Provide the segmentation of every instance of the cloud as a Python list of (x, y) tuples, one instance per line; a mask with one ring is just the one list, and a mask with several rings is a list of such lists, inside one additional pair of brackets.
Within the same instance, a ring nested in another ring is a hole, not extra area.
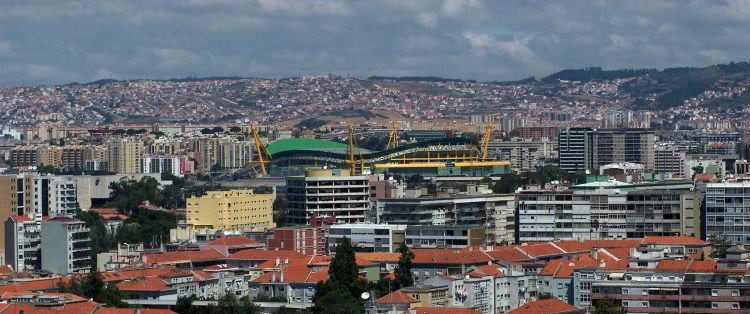
[(401, 0), (250, 0), (123, 1), (111, 0), (85, 1), (33, 1), (9, 0), (0, 2), (0, 85), (63, 83), (74, 81), (88, 81), (98, 76), (129, 78), (165, 78), (188, 75), (205, 76), (231, 74), (280, 78), (299, 74), (350, 73), (361, 75), (429, 75), (484, 80), (508, 80), (545, 75), (562, 69), (595, 66), (618, 68), (701, 66), (722, 62), (746, 60), (750, 42), (750, 2), (735, 0), (714, 1), (700, 0), (567, 1), (563, 3), (540, 0), (516, 1), (444, 0), (405, 1)]
[(527, 46), (532, 36), (515, 37), (508, 40), (503, 40), (495, 36), (484, 34), (480, 34), (469, 32), (464, 33), (464, 38), (467, 39), (471, 46), (482, 54), (488, 53), (490, 54), (505, 55), (509, 56), (518, 61), (525, 63), (532, 63), (536, 58), (536, 54)]

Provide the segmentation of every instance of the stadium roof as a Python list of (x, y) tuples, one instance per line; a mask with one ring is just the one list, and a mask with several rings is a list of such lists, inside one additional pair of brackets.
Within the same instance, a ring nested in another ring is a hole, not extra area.
[(281, 152), (295, 150), (319, 150), (342, 149), (348, 149), (347, 145), (342, 143), (326, 140), (302, 138), (291, 138), (287, 139), (283, 139), (272, 142), (268, 146), (268, 150), (271, 155)]

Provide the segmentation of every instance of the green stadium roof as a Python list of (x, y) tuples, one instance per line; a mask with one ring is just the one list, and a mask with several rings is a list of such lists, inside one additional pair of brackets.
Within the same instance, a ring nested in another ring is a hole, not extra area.
[(271, 155), (281, 152), (295, 150), (317, 150), (340, 149), (348, 149), (347, 145), (342, 143), (326, 140), (302, 138), (291, 138), (287, 139), (283, 139), (272, 142), (268, 146), (268, 150)]

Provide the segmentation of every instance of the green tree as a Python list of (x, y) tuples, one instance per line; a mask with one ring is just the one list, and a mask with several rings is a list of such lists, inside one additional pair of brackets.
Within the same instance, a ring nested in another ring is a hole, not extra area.
[(223, 133), (224, 131), (223, 127), (217, 126), (212, 129), (213, 133)]
[(329, 282), (334, 285), (348, 286), (358, 279), (358, 269), (356, 264), (355, 253), (353, 247), (349, 238), (345, 237), (340, 241), (336, 247), (336, 254), (330, 263), (329, 272)]
[(228, 130), (233, 133), (237, 133), (241, 132), (241, 128), (237, 126), (233, 126)]
[(91, 250), (92, 256), (104, 252), (106, 252), (116, 247), (117, 243), (115, 236), (113, 233), (107, 231), (104, 219), (98, 214), (92, 211), (83, 211), (77, 208), (75, 219), (85, 222), (87, 227), (90, 228)]
[(222, 166), (218, 163), (215, 164), (210, 167), (211, 173), (217, 173), (222, 171), (223, 170)]
[[(344, 286), (323, 284), (329, 288), (320, 297), (314, 298), (315, 305), (312, 309), (313, 313), (326, 313), (339, 314), (360, 313), (364, 313), (364, 308), (363, 304), (358, 297), (353, 296)], [(322, 287), (319, 283), (318, 288)]]
[(709, 235), (707, 240), (711, 244), (712, 248), (711, 257), (714, 258), (725, 258), (727, 249), (731, 247), (732, 244), (724, 233), (716, 233)]
[(315, 313), (360, 313), (364, 312), (363, 304), (360, 300), (360, 294), (369, 287), (368, 283), (364, 280), (359, 278), (354, 251), (350, 239), (345, 237), (336, 247), (336, 253), (329, 266), (329, 277), (327, 282), (319, 282), (316, 288), (316, 292), (313, 298), (315, 305), (312, 311)]
[(405, 243), (401, 243), (397, 250), (397, 252), (401, 254), (399, 258), (397, 266), (395, 270), (395, 274), (396, 280), (400, 287), (408, 287), (414, 285), (412, 270), (412, 261), (415, 257), (414, 253), (413, 253)]
[(110, 195), (111, 200), (107, 204), (107, 206), (116, 208), (122, 213), (129, 215), (144, 201), (148, 201), (156, 203), (159, 190), (159, 182), (154, 178), (150, 176), (144, 176), (141, 180), (123, 179), (117, 182), (113, 182), (109, 185), (111, 190)]
[(595, 314), (625, 314), (625, 309), (620, 306), (615, 300), (609, 299), (599, 299), (594, 302)]
[(188, 296), (182, 296), (178, 297), (175, 307), (172, 308), (172, 310), (180, 314), (200, 314), (201, 312), (197, 307), (193, 305), (193, 302), (198, 299), (196, 295), (192, 295)]
[(525, 182), (523, 178), (515, 173), (511, 172), (511, 173), (504, 174), (501, 176), (499, 181), (492, 185), (492, 189), (494, 193), (504, 194), (507, 193), (513, 193), (517, 188), (522, 186)]
[(115, 286), (113, 285), (105, 285), (100, 273), (95, 269), (82, 280), (73, 277), (68, 283), (60, 283), (58, 286), (58, 290), (63, 293), (72, 293), (86, 298), (90, 298), (97, 302), (105, 304), (108, 306), (121, 307), (127, 305), (122, 301), (125, 297), (124, 293)]

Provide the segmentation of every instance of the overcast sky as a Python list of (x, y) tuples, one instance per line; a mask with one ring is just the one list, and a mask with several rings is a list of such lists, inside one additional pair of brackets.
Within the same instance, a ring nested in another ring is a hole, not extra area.
[(656, 1), (568, 1), (382, 0), (341, 1), (331, 0), (190, 0), (186, 1), (124, 0), (63, 1), (1, 0), (0, 5), (0, 85), (41, 84), (91, 81), (104, 78), (122, 79), (230, 75), (276, 78), (310, 74), (393, 75), (398, 76), (427, 75), (480, 80), (508, 80), (543, 76), (562, 69), (595, 66), (607, 68), (660, 68), (678, 66), (699, 66), (750, 59), (750, 1)]

